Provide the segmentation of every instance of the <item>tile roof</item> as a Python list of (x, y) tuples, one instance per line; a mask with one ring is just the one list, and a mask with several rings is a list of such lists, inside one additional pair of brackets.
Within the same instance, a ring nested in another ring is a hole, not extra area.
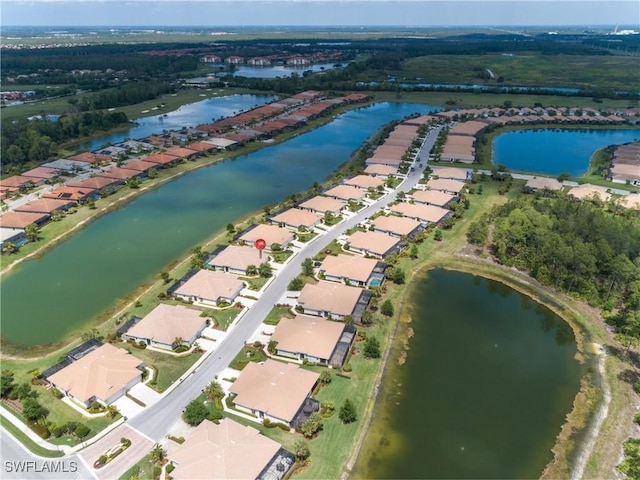
[(324, 319), (320, 317), (302, 315), (298, 315), (294, 318), (281, 318), (270, 340), (278, 342), (277, 348), (289, 352), (297, 352), (318, 358), (329, 360), (345, 328), (344, 323)]

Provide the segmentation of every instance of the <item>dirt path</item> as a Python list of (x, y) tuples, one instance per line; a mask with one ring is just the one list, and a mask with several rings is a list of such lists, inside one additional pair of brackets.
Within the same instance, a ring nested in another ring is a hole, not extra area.
[(611, 397), (610, 387), (606, 379), (605, 364), (605, 360), (606, 352), (602, 346), (599, 346), (600, 352), (598, 358), (598, 368), (600, 384), (603, 394), (603, 398), (600, 406), (594, 417), (593, 421), (581, 448), (572, 472), (570, 480), (578, 480), (583, 478), (585, 469), (588, 461), (593, 451), (594, 446), (603, 424), (608, 414)]

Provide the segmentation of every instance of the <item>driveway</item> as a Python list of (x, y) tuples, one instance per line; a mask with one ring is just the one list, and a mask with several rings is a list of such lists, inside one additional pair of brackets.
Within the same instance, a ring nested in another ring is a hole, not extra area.
[(139, 383), (130, 389), (128, 393), (133, 397), (139, 400), (147, 406), (151, 406), (157, 402), (161, 399), (161, 394), (144, 384)]
[(121, 415), (127, 418), (131, 418), (142, 411), (144, 407), (138, 404), (131, 399), (125, 396), (123, 396), (117, 400), (113, 403), (118, 409)]
[(101, 479), (110, 480), (120, 478), (128, 469), (142, 458), (153, 448), (154, 444), (149, 438), (143, 435), (136, 430), (127, 425), (122, 425), (114, 430), (99, 441), (83, 450), (79, 454), (88, 466), (92, 467), (96, 460), (109, 449), (119, 444), (121, 438), (126, 438), (131, 440), (131, 445), (123, 452), (105, 466), (97, 470), (92, 468), (92, 472), (97, 478)]

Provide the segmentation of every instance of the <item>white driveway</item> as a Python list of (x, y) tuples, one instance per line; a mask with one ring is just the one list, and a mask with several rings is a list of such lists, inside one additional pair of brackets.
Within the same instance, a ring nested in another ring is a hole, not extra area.
[(161, 397), (161, 394), (144, 384), (140, 383), (137, 384), (128, 391), (129, 395), (139, 400), (143, 403), (148, 406), (152, 405), (159, 401)]
[(117, 400), (113, 403), (118, 409), (121, 415), (127, 418), (131, 418), (141, 412), (145, 408), (135, 402), (131, 399), (125, 396), (122, 396)]

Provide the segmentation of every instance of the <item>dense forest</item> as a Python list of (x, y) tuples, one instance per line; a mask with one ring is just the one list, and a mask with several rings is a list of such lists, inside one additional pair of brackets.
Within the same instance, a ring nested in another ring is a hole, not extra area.
[(129, 122), (128, 117), (124, 113), (95, 111), (61, 116), (57, 121), (48, 120), (47, 118), (25, 119), (2, 123), (1, 162), (0, 167), (2, 175), (16, 174), (24, 171), (26, 166), (34, 166), (47, 160), (55, 155), (60, 144), (75, 138), (89, 135), (94, 132), (107, 130)]
[(571, 197), (547, 198), (538, 198), (532, 195), (523, 197), (496, 208), (490, 214), (479, 219), (471, 225), (467, 235), (469, 241), (479, 246), (488, 246), (499, 263), (525, 271), (542, 283), (583, 299), (596, 306), (603, 308), (608, 322), (615, 326), (621, 333), (640, 339), (640, 212), (619, 208), (614, 202), (603, 208), (602, 204), (587, 202), (575, 202)]

